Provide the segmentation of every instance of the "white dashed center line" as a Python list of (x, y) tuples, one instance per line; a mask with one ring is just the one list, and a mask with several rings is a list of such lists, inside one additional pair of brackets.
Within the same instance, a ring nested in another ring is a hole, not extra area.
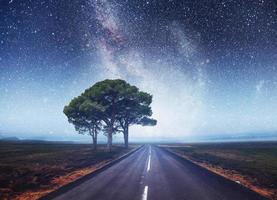
[(148, 163), (147, 168), (147, 172), (151, 171), (150, 170), (151, 164), (151, 155), (149, 155)]
[[(151, 146), (149, 146), (148, 162), (147, 165), (147, 172), (149, 172), (151, 167)], [(144, 188), (144, 190), (142, 196), (142, 200), (147, 200), (148, 192), (148, 188), (147, 184)]]
[(142, 197), (142, 200), (147, 200), (148, 192), (148, 186), (146, 186), (145, 185), (144, 190)]
[(149, 155), (147, 167), (147, 172), (151, 171), (150, 170), (151, 164), (151, 145), (150, 148)]

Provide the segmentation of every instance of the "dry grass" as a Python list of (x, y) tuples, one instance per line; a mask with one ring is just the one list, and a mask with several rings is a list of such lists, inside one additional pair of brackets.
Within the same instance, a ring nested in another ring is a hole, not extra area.
[(115, 146), (112, 152), (108, 152), (104, 146), (100, 146), (98, 151), (94, 152), (90, 144), (72, 144), (56, 143), (34, 142), (0, 142), (0, 199), (36, 199), (56, 189), (61, 186), (73, 181), (85, 175), (90, 173), (104, 163), (117, 157), (127, 152), (122, 146)]

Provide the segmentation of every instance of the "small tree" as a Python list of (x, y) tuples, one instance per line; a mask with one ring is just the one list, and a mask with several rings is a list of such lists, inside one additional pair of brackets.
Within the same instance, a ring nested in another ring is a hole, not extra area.
[(147, 118), (152, 115), (152, 111), (150, 105), (152, 101), (152, 97), (150, 94), (143, 92), (139, 91), (138, 87), (132, 86), (128, 87), (130, 88), (125, 88), (125, 98), (120, 101), (120, 105), (121, 107), (120, 111), (120, 115), (118, 115), (118, 119), (124, 138), (125, 148), (128, 148), (129, 138), (129, 127), (130, 125), (139, 124), (145, 126), (149, 126), (149, 125), (153, 126), (156, 125), (157, 121), (153, 119)]
[(75, 126), (75, 130), (80, 134), (88, 134), (92, 137), (94, 150), (98, 149), (97, 148), (97, 133), (98, 135), (100, 128), (101, 130), (101, 121), (99, 120), (97, 115), (94, 114), (97, 112), (88, 112), (87, 108), (88, 106), (88, 102), (84, 97), (80, 96), (75, 98), (68, 104), (70, 105), (65, 106), (63, 111), (64, 113), (68, 118), (69, 123), (71, 123)]

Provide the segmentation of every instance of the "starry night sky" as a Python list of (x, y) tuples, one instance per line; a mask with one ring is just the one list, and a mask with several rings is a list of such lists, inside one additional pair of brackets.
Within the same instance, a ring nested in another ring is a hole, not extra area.
[(22, 137), (40, 137), (60, 139), (69, 139), (77, 137), (72, 126), (67, 121), (62, 111), (65, 104), (97, 81), (107, 78), (122, 78), (148, 92), (154, 96), (153, 107), (154, 117), (158, 119), (158, 125), (154, 127), (135, 127), (131, 130), (134, 138), (180, 137), (197, 135), (229, 134), (277, 131), (277, 3), (273, 0), (205, 0), (200, 1), (186, 0), (116, 0), (77, 0), (73, 1), (61, 0), (36, 1), (30, 0), (0, 0), (0, 133), (15, 135)]

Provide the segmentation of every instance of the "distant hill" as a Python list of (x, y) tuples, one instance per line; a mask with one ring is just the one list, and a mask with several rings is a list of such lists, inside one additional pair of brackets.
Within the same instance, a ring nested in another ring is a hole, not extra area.
[(0, 137), (0, 141), (19, 141), (20, 139), (16, 137), (2, 137), (1, 139)]

